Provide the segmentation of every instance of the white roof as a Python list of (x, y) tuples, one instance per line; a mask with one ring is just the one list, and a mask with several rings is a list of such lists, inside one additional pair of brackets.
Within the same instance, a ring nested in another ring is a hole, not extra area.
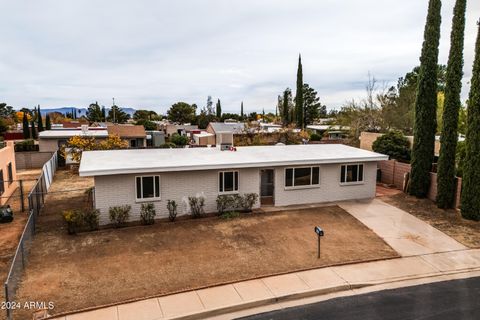
[(74, 129), (72, 130), (48, 130), (40, 132), (38, 136), (41, 139), (55, 139), (70, 138), (74, 136), (83, 136), (99, 138), (105, 138), (109, 136), (107, 130), (101, 129), (89, 130), (83, 133), (81, 129)]
[(347, 126), (333, 125), (307, 125), (307, 129), (323, 131), (330, 130), (345, 130), (347, 131), (351, 128)]
[(237, 147), (237, 151), (221, 151), (217, 148), (193, 148), (171, 149), (133, 149), (102, 151), (89, 151), (83, 152), (79, 172), (80, 176), (92, 176), (137, 173), (151, 173), (175, 171), (246, 168), (332, 163), (346, 163), (388, 160), (388, 156), (339, 144), (319, 144), (314, 145), (263, 146), (243, 147)]
[(199, 137), (203, 137), (214, 136), (214, 134), (204, 131), (203, 131), (199, 133), (195, 133), (194, 136)]

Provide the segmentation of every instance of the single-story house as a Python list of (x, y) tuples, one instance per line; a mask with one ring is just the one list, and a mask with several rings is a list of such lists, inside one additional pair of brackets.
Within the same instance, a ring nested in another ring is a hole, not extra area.
[(166, 124), (165, 127), (165, 132), (167, 137), (169, 137), (175, 133), (185, 136), (186, 134), (188, 137), (192, 130), (193, 131), (198, 130), (198, 126), (197, 125), (183, 124)]
[(107, 131), (109, 135), (115, 135), (119, 136), (123, 140), (128, 140), (130, 148), (141, 148), (147, 146), (147, 135), (144, 126), (140, 125), (120, 125), (114, 124), (116, 125), (107, 126)]
[(245, 130), (245, 124), (241, 122), (210, 122), (206, 129), (207, 132), (215, 135), (215, 144), (220, 145), (233, 146), (233, 134), (243, 134)]
[(85, 126), (80, 129), (55, 129), (43, 131), (38, 134), (39, 148), (39, 152), (53, 152), (57, 151), (59, 147), (66, 144), (69, 139), (75, 136), (82, 136), (93, 137), (96, 139), (106, 139), (108, 136), (108, 131), (104, 128), (89, 128)]
[(202, 132), (194, 133), (193, 134), (193, 140), (194, 144), (202, 146), (213, 145), (215, 145), (216, 142), (215, 135), (211, 133), (204, 131), (200, 131)]
[(14, 149), (14, 144), (12, 140), (7, 142), (0, 142), (0, 206), (6, 203), (8, 199), (14, 192), (17, 187), (15, 156)]
[(269, 133), (272, 133), (277, 132), (282, 130), (282, 126), (278, 124), (270, 123), (264, 123), (262, 122), (259, 124), (261, 131)]
[(219, 195), (232, 194), (257, 193), (261, 198), (255, 207), (270, 205), (283, 206), (357, 199), (374, 198), (376, 189), (377, 161), (388, 160), (388, 156), (340, 144), (326, 145), (301, 145), (238, 147), (235, 151), (222, 151), (218, 148), (145, 149), (137, 150), (89, 151), (83, 153), (79, 173), (82, 177), (94, 177), (95, 190), (94, 205), (100, 212), (100, 224), (109, 224), (109, 207), (121, 205), (131, 205), (130, 220), (140, 220), (141, 203), (150, 202), (154, 204), (158, 218), (168, 217), (167, 200), (174, 200), (178, 203), (178, 215), (188, 214), (187, 200), (189, 196), (203, 196), (205, 200), (205, 212), (216, 212), (216, 200)]
[(345, 138), (345, 137), (350, 129), (351, 128), (347, 126), (333, 125), (307, 125), (307, 129), (312, 131), (317, 134), (321, 136), (325, 136), (326, 135), (328, 139), (333, 140), (337, 140)]
[(147, 141), (146, 140), (147, 146), (148, 147), (159, 147), (164, 144), (165, 144), (165, 134), (163, 131), (159, 131), (155, 130), (153, 131), (146, 131), (146, 135)]

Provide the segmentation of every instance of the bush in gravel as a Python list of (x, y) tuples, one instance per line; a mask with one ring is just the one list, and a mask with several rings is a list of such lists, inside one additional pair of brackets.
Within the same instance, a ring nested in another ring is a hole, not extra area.
[(155, 220), (154, 219), (156, 215), (155, 208), (153, 203), (143, 203), (141, 206), (141, 211), (140, 213), (142, 224), (146, 225), (150, 225), (154, 224)]
[(110, 220), (115, 227), (119, 227), (124, 226), (129, 217), (131, 206), (129, 205), (124, 205), (122, 206), (114, 206), (109, 208), (109, 216)]
[(191, 211), (192, 217), (197, 218), (204, 214), (205, 197), (201, 196), (195, 196), (197, 197), (190, 196), (192, 197), (188, 197), (188, 200)]
[(167, 203), (167, 208), (169, 212), (169, 219), (172, 223), (174, 221), (177, 215), (177, 203), (173, 200), (168, 200)]
[(242, 196), (242, 200), (241, 205), (244, 211), (249, 212), (251, 212), (253, 207), (256, 203), (258, 200), (258, 194), (254, 193), (247, 193)]
[(98, 230), (99, 226), (99, 210), (95, 209), (88, 209), (90, 210), (83, 211), (82, 214), (82, 222), (83, 224), (89, 231)]
[(71, 234), (76, 234), (82, 226), (83, 225), (83, 221), (81, 211), (77, 210), (65, 210), (67, 211), (63, 211), (62, 216), (64, 220), (67, 224), (68, 233)]

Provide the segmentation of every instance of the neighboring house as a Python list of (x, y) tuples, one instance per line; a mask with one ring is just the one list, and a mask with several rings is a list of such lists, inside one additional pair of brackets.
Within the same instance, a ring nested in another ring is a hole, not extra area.
[(194, 133), (193, 134), (193, 141), (195, 145), (206, 146), (211, 145), (215, 145), (216, 141), (215, 136), (215, 134), (204, 131), (200, 131), (202, 132)]
[(165, 131), (166, 136), (169, 137), (175, 133), (182, 135), (190, 136), (190, 133), (193, 131), (199, 130), (197, 125), (183, 124), (182, 125), (178, 124), (168, 124), (164, 125)]
[(165, 133), (162, 131), (146, 131), (147, 137), (146, 135), (147, 141), (147, 147), (159, 147), (164, 144), (165, 144)]
[(13, 141), (9, 141), (5, 143), (0, 143), (0, 206), (6, 203), (8, 199), (14, 192), (17, 187), (16, 169), (15, 158), (14, 145)]
[(189, 196), (203, 196), (205, 200), (205, 212), (216, 212), (217, 195), (255, 193), (260, 195), (260, 201), (255, 207), (268, 205), (283, 206), (371, 198), (375, 197), (377, 168), (377, 161), (388, 160), (388, 156), (343, 145), (302, 145), (239, 147), (234, 151), (222, 151), (218, 148), (146, 149), (140, 150), (88, 151), (83, 153), (79, 171), (80, 176), (94, 177), (95, 189), (94, 205), (100, 212), (100, 224), (109, 224), (109, 207), (121, 205), (131, 205), (131, 220), (140, 220), (141, 203), (153, 202), (158, 218), (168, 217), (167, 200), (177, 201), (179, 215), (188, 213), (187, 201)]
[(282, 130), (282, 126), (277, 124), (271, 123), (262, 123), (262, 122), (259, 124), (261, 131), (269, 133), (272, 133), (277, 132)]
[[(365, 132), (361, 132), (359, 139), (360, 141), (360, 148), (366, 150), (372, 151), (373, 142), (375, 142), (380, 136), (384, 135), (381, 133)], [(441, 145), (440, 140), (440, 136), (436, 136), (435, 139), (434, 150), (434, 154), (435, 156), (439, 156), (440, 148)], [(414, 146), (413, 145), (414, 137), (412, 136), (405, 136), (408, 140), (410, 143), (410, 147)], [(465, 140), (465, 137), (460, 135), (458, 139), (459, 142)]]
[(145, 129), (142, 125), (115, 125), (107, 126), (107, 130), (109, 135), (115, 135), (119, 136), (123, 140), (128, 140), (130, 148), (142, 148), (147, 146), (147, 135)]
[(328, 138), (330, 140), (336, 140), (343, 139), (347, 136), (348, 132), (350, 129), (350, 127), (337, 125), (307, 125), (307, 129), (312, 131), (320, 136)]
[(69, 139), (75, 136), (80, 136), (93, 137), (96, 139), (106, 139), (108, 136), (108, 131), (104, 128), (89, 128), (85, 126), (80, 129), (75, 128), (73, 129), (57, 129), (47, 130), (40, 132), (38, 136), (39, 150), (41, 152), (54, 152), (58, 150), (61, 146), (66, 144)]
[(210, 122), (206, 129), (207, 132), (215, 135), (215, 144), (218, 145), (233, 146), (233, 134), (243, 134), (245, 131), (245, 124), (238, 122)]

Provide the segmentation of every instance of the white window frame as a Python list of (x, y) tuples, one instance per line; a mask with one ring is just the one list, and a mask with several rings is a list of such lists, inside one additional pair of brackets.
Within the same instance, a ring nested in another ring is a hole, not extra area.
[[(345, 164), (341, 164), (339, 168), (339, 184), (342, 186), (357, 185), (361, 185), (365, 183), (365, 167), (364, 163), (349, 163)], [(355, 166), (355, 164), (358, 168), (360, 165), (363, 166), (362, 175), (362, 180), (358, 182), (358, 177), (360, 170), (359, 171), (357, 167), (357, 181), (351, 182), (347, 182), (347, 175), (348, 169), (347, 171), (347, 166)], [(342, 171), (342, 167), (345, 167), (345, 174), (344, 179), (345, 177), (345, 182), (342, 182), (341, 179)]]
[[(161, 200), (161, 179), (160, 175), (143, 175), (139, 176), (135, 176), (135, 181), (134, 179), (135, 187), (135, 196), (136, 202), (148, 202), (157, 201)], [(153, 194), (155, 195), (156, 193), (155, 178), (158, 177), (159, 184), (159, 188), (158, 192), (159, 196), (158, 197), (144, 198), (139, 198), (137, 197), (138, 193), (137, 186), (137, 179), (141, 177), (141, 188), (140, 193), (143, 197), (143, 178), (147, 177), (145, 178), (153, 177)]]
[[(223, 171), (219, 171), (218, 173), (217, 180), (218, 187), (217, 188), (219, 194), (237, 194), (239, 193), (240, 185), (240, 175), (238, 170), (227, 170)], [(220, 179), (220, 175), (223, 174), (223, 190), (225, 190), (225, 173), (233, 173), (233, 187), (234, 189), (236, 184), (237, 186), (237, 190), (229, 191), (221, 191), (220, 189), (220, 185), (219, 181)], [(237, 173), (237, 178), (238, 176), (236, 183), (235, 182), (235, 173)]]
[[(321, 173), (320, 166), (303, 166), (301, 167), (286, 167), (284, 170), (284, 186), (285, 190), (303, 189), (318, 188), (320, 187), (321, 181)], [(311, 169), (310, 180), (310, 185), (295, 186), (295, 169), (303, 169), (305, 168), (309, 168)], [(292, 184), (294, 185), (290, 186), (286, 186), (286, 173), (288, 169), (293, 169)], [(313, 184), (313, 168), (318, 168), (319, 174), (318, 180), (318, 184)]]

